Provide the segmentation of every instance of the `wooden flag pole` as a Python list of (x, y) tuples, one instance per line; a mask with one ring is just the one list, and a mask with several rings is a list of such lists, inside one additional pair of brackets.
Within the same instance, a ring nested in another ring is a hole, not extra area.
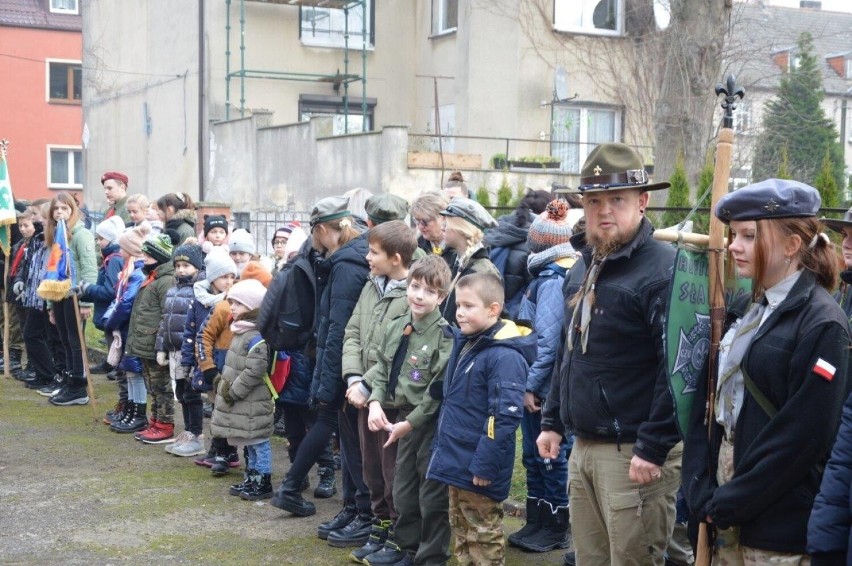
[[(708, 250), (709, 254), (709, 290), (711, 335), (709, 355), (707, 386), (706, 422), (711, 447), (714, 441), (713, 435), (715, 420), (714, 409), (715, 405), (717, 358), (725, 317), (724, 261), (725, 257), (724, 232), (724, 224), (713, 214), (716, 204), (728, 191), (734, 135), (733, 128), (733, 110), (736, 109), (738, 99), (743, 99), (744, 89), (736, 87), (734, 75), (729, 75), (725, 86), (717, 85), (715, 91), (717, 95), (723, 94), (725, 98), (721, 104), (725, 112), (720, 130), (717, 137), (715, 164), (712, 189), (709, 240)], [(698, 541), (695, 560), (695, 566), (710, 566), (712, 559), (712, 543), (709, 523), (702, 521), (699, 526)], [(717, 472), (713, 469), (709, 469), (711, 477)], [(708, 456), (708, 465), (711, 460)]]
[[(3, 296), (3, 313), (4, 317), (3, 338), (3, 348), (4, 370), (3, 370), (5, 379), (10, 379), (10, 356), (9, 348), (10, 332), (9, 305)], [(8, 280), (9, 265), (11, 254), (5, 254), (4, 271), (3, 277), (4, 285)]]
[(98, 420), (97, 405), (95, 394), (94, 386), (89, 368), (90, 367), (87, 346), (84, 333), (81, 314), (77, 294), (72, 292), (72, 299), (74, 308), (76, 324), (80, 341), (83, 366), (87, 382), (87, 390), (91, 403), (95, 420)]
[[(3, 296), (3, 312), (4, 316), (3, 339), (4, 378), (10, 379), (10, 360), (9, 355), (10, 325), (9, 310), (7, 302)], [(8, 281), (9, 263), (11, 257), (11, 253), (4, 250), (5, 260), (4, 264), (3, 289)], [(2, 152), (2, 157), (5, 162), (8, 150), (8, 140), (4, 139), (0, 141), (0, 152)], [(11, 240), (10, 229), (7, 225), (0, 228), (6, 230), (9, 241), (11, 247)], [(8, 163), (7, 166), (7, 176), (8, 174)]]

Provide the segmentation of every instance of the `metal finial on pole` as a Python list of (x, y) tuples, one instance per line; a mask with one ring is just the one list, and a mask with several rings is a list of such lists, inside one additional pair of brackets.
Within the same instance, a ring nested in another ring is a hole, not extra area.
[(733, 112), (737, 107), (737, 102), (744, 98), (745, 93), (744, 89), (736, 85), (734, 75), (728, 75), (725, 85), (717, 84), (715, 91), (716, 95), (724, 94), (726, 98), (720, 103), (725, 112), (723, 117), (722, 126), (725, 128), (733, 128)]

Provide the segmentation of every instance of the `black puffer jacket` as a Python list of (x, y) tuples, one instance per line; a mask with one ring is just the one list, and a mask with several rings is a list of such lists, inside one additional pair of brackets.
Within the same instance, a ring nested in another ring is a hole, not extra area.
[[(705, 420), (706, 374), (699, 379), (693, 413), (684, 448), (682, 479), (687, 502), (694, 517), (702, 519), (709, 515), (720, 528), (739, 526), (741, 544), (762, 550), (798, 554), (805, 554), (808, 519), (820, 485), (821, 471), (836, 436), (843, 404), (848, 394), (850, 333), (846, 316), (827, 292), (817, 285), (812, 274), (805, 270), (786, 298), (766, 319), (755, 334), (743, 358), (742, 367), (778, 412), (771, 419), (747, 389), (734, 431), (734, 476), (722, 486), (717, 485), (715, 473), (723, 430), (718, 424), (712, 430), (714, 441), (710, 444)], [(819, 359), (836, 368), (833, 378), (827, 379), (813, 371)], [(737, 302), (731, 309), (729, 323), (746, 310)]]
[[(644, 218), (637, 234), (628, 244), (606, 258), (596, 283), (596, 300), (589, 329), (587, 352), (583, 354), (579, 333), (575, 333), (573, 350), (569, 351), (564, 340), (557, 355), (553, 381), (543, 410), (542, 429), (562, 432), (567, 428), (582, 438), (619, 444), (635, 443), (632, 451), (643, 459), (663, 466), (669, 452), (680, 440), (675, 421), (673, 400), (669, 391), (663, 340), (663, 319), (668, 303), (668, 290), (675, 253), (674, 247), (652, 239), (653, 226)], [(575, 249), (582, 249), (582, 259), (577, 261), (565, 280), (564, 297), (572, 297), (582, 285), (587, 266), (592, 264), (591, 249), (585, 246), (582, 233), (570, 240)], [(567, 329), (573, 315), (573, 309), (566, 300), (565, 324)]]
[(522, 295), (532, 278), (527, 269), (527, 259), (529, 255), (529, 249), (527, 245), (527, 236), (533, 217), (528, 210), (522, 209), (499, 218), (497, 226), (487, 231), (484, 240), (485, 246), (489, 248), (489, 257), (501, 273), (504, 285), (506, 309), (509, 318), (513, 319), (517, 317)]
[(368, 277), (369, 269), (366, 259), (368, 248), (366, 233), (344, 244), (344, 245), (326, 258), (321, 258), (314, 266), (317, 294), (316, 330), (317, 334), (316, 361), (311, 388), (311, 396), (314, 402), (333, 404), (338, 404), (343, 401), (344, 383), (342, 376), (342, 354), (344, 331)]
[(168, 289), (165, 300), (165, 307), (158, 331), (155, 350), (168, 352), (173, 351), (180, 351), (183, 343), (185, 326), (190, 308), (195, 298), (193, 287), (196, 276), (182, 277), (175, 276), (176, 285)]

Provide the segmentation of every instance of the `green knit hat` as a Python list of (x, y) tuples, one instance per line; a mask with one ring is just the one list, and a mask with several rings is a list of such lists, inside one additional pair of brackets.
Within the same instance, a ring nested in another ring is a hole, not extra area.
[(142, 252), (147, 255), (153, 258), (160, 264), (166, 263), (171, 260), (174, 247), (171, 239), (167, 234), (162, 233), (150, 236), (142, 243)]

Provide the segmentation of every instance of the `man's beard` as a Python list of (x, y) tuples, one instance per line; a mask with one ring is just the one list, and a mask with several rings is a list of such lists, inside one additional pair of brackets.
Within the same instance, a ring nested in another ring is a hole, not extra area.
[(594, 259), (600, 260), (617, 251), (623, 247), (635, 237), (642, 222), (629, 232), (619, 232), (610, 237), (604, 237), (587, 231), (586, 235), (588, 244), (592, 245), (592, 252)]

